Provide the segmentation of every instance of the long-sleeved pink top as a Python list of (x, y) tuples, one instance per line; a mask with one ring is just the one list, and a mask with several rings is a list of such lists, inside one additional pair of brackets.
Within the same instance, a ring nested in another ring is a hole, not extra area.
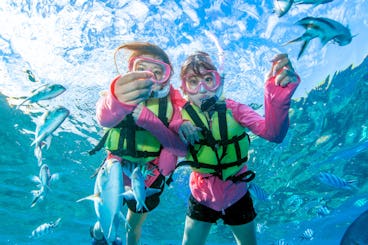
[[(285, 87), (275, 86), (273, 77), (266, 82), (265, 91), (265, 117), (260, 115), (248, 106), (234, 101), (230, 99), (225, 100), (227, 109), (232, 111), (232, 114), (235, 120), (255, 134), (269, 141), (279, 143), (283, 140), (287, 133), (289, 122), (288, 111), (290, 107), (291, 98), (301, 79), (296, 83), (289, 84)], [(190, 178), (190, 187), (193, 197), (202, 204), (218, 211), (223, 211), (236, 202), (246, 194), (247, 190), (247, 186), (246, 182), (234, 183), (232, 180), (224, 181), (215, 176), (196, 172), (192, 172)], [(238, 174), (248, 171), (246, 165)]]
[[(178, 156), (186, 156), (186, 146), (180, 139), (176, 132), (171, 128), (178, 128), (171, 122), (177, 122), (181, 118), (179, 106), (182, 106), (185, 101), (178, 90), (176, 90), (171, 86), (169, 94), (173, 108), (173, 115), (171, 119), (169, 119), (169, 125), (167, 128), (160, 119), (151, 111), (144, 106), (136, 122), (137, 126), (144, 128), (153, 134), (159, 141), (163, 147), (159, 156), (152, 162), (159, 166), (164, 166), (166, 165), (171, 166), (176, 164)], [(112, 82), (110, 86), (110, 90), (98, 100), (96, 107), (96, 116), (99, 124), (104, 127), (110, 128), (115, 126), (125, 118), (128, 114), (132, 113), (136, 106), (123, 103), (116, 98), (114, 91), (115, 83), (121, 76), (117, 76)], [(147, 178), (146, 183), (147, 187), (151, 185), (157, 177), (156, 173), (154, 177)], [(160, 172), (167, 172), (163, 169), (160, 169)]]

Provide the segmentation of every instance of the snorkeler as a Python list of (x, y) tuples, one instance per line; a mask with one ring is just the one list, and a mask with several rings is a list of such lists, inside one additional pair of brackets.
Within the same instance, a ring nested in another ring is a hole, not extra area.
[(245, 129), (249, 130), (259, 136), (273, 142), (280, 143), (287, 133), (289, 122), (288, 113), (291, 98), (300, 81), (291, 64), (286, 54), (277, 55), (273, 60), (273, 64), (265, 86), (265, 118), (246, 105), (221, 97), (223, 80), (208, 54), (204, 52), (197, 52), (186, 59), (181, 69), (182, 89), (189, 101), (183, 108), (182, 113), (183, 121), (179, 129), (179, 135), (189, 148), (186, 160), (175, 166), (190, 165), (192, 170), (189, 182), (191, 193), (187, 210), (183, 240), (184, 245), (197, 244), (205, 244), (208, 235), (212, 224), (222, 219), (225, 225), (229, 225), (235, 238), (237, 244), (256, 244), (256, 238), (254, 222), (256, 215), (251, 197), (247, 189), (247, 183), (255, 177), (255, 173), (247, 168), (248, 152), (250, 145), (250, 139)]
[[(164, 188), (165, 178), (161, 173), (166, 171), (158, 166), (163, 162), (175, 165), (178, 156), (186, 156), (186, 147), (172, 128), (171, 122), (181, 117), (178, 106), (185, 102), (179, 92), (170, 85), (170, 81), (173, 71), (170, 61), (166, 53), (156, 45), (148, 43), (132, 42), (118, 47), (116, 52), (123, 49), (131, 52), (128, 64), (128, 72), (120, 75), (112, 81), (109, 92), (105, 93), (99, 100), (97, 104), (97, 120), (101, 126), (109, 128), (102, 143), (107, 151), (107, 160), (115, 159), (121, 162), (122, 168), (137, 167), (144, 168), (150, 172), (146, 177), (144, 182), (145, 188), (158, 188), (159, 192), (146, 197), (143, 205), (137, 205), (137, 200), (126, 200), (128, 210), (126, 224), (126, 244), (132, 245), (137, 244), (140, 239), (142, 226), (149, 212), (156, 208), (159, 204), (161, 194)], [(105, 231), (101, 230), (99, 222), (90, 230), (93, 240), (92, 244), (107, 244)], [(124, 180), (127, 191), (132, 191), (130, 176), (125, 175)], [(115, 244), (122, 244), (118, 237)]]

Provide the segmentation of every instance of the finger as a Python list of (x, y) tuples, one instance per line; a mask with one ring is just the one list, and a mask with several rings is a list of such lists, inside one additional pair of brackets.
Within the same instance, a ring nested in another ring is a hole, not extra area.
[(178, 134), (179, 134), (179, 138), (186, 144), (188, 144), (188, 142), (185, 137), (183, 133), (181, 128), (180, 127)]
[(131, 104), (136, 104), (145, 101), (149, 98), (151, 91), (151, 89), (149, 89), (145, 88), (147, 89), (133, 90), (135, 91), (115, 93), (115, 95), (119, 101), (124, 103)]
[(286, 54), (278, 54), (274, 56), (271, 60), (272, 63), (274, 63), (282, 59), (287, 58), (288, 58), (288, 55)]
[(132, 72), (129, 72), (123, 75), (124, 79), (129, 82), (131, 82), (137, 80), (145, 80), (149, 79), (153, 77), (153, 73), (149, 71), (136, 71)]

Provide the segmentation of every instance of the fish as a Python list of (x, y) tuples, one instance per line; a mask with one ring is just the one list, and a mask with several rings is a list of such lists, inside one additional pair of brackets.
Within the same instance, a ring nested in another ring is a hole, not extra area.
[(340, 242), (340, 245), (361, 244), (368, 244), (368, 231), (367, 227), (368, 221), (368, 210), (366, 210), (366, 211), (359, 215), (351, 224), (346, 230)]
[(306, 29), (305, 33), (301, 36), (286, 43), (286, 45), (292, 43), (302, 41), (303, 43), (300, 51), (298, 55), (298, 59), (301, 57), (305, 50), (311, 40), (315, 38), (319, 38), (322, 42), (322, 46), (326, 45), (330, 41), (342, 46), (348, 45), (352, 40), (353, 36), (352, 36), (349, 28), (344, 26), (340, 23), (334, 20), (328, 18), (318, 17), (305, 17), (294, 24), (300, 25)]
[(38, 166), (42, 166), (42, 154), (41, 150), (43, 146), (47, 145), (49, 147), (51, 140), (52, 133), (60, 126), (69, 115), (70, 111), (64, 107), (58, 106), (51, 110), (46, 111), (41, 117), (41, 119), (37, 125), (35, 133), (35, 138), (31, 145), (31, 146), (35, 145), (34, 153), (38, 161)]
[(313, 234), (314, 236), (314, 231), (311, 229), (309, 228), (305, 230), (300, 237), (301, 240), (312, 240), (314, 239)]
[(312, 5), (316, 6), (320, 4), (323, 4), (328, 3), (334, 1), (332, 0), (294, 0), (294, 3), (297, 4), (314, 4)]
[(295, 0), (274, 0), (274, 12), (278, 15), (276, 16), (281, 17), (287, 13), (290, 9), (294, 1)]
[(51, 222), (42, 224), (37, 227), (37, 228), (33, 230), (30, 236), (30, 238), (39, 238), (54, 231), (54, 230), (59, 224), (61, 220), (61, 218), (58, 218), (55, 222)]
[(349, 190), (353, 187), (357, 188), (353, 185), (353, 184), (357, 182), (356, 180), (350, 180), (348, 181), (341, 178), (333, 174), (324, 172), (320, 172), (319, 176), (318, 176), (320, 181), (325, 184), (334, 188), (342, 189), (346, 189)]
[(139, 212), (144, 208), (148, 211), (147, 205), (146, 207), (145, 201), (146, 197), (150, 196), (161, 191), (161, 189), (151, 188), (146, 188), (145, 183), (145, 177), (147, 177), (143, 175), (140, 167), (136, 167), (133, 171), (131, 175), (131, 179), (132, 185), (131, 190), (126, 191), (123, 195), (124, 199), (129, 200), (131, 200), (135, 199), (136, 201), (136, 211)]
[(25, 99), (19, 104), (18, 104), (16, 108), (18, 109), (23, 105), (28, 102), (29, 103), (36, 103), (42, 100), (48, 100), (56, 97), (66, 91), (66, 89), (63, 85), (59, 84), (51, 84), (53, 85), (46, 84), (34, 90), (30, 96)]
[(33, 176), (32, 180), (38, 184), (37, 186), (41, 188), (38, 190), (32, 190), (33, 198), (31, 205), (31, 207), (34, 207), (38, 202), (39, 201), (44, 200), (48, 193), (51, 188), (51, 183), (59, 178), (59, 174), (57, 173), (51, 174), (50, 170), (47, 164), (43, 164), (40, 169), (39, 174), (39, 176)]
[(120, 210), (122, 206), (123, 202), (123, 194), (124, 192), (122, 167), (119, 161), (115, 159), (107, 159), (101, 167), (98, 172), (95, 183), (94, 190), (94, 194), (81, 199), (77, 200), (78, 203), (84, 200), (92, 200), (94, 203), (94, 207), (97, 218), (101, 226), (104, 235), (107, 241), (113, 241), (116, 239), (118, 227), (119, 227), (120, 219), (125, 219)]
[(250, 183), (249, 186), (249, 191), (252, 195), (253, 196), (262, 201), (270, 200), (270, 196), (266, 193), (264, 189), (261, 188), (261, 187), (254, 183)]
[(35, 76), (31, 70), (28, 69), (24, 71), (27, 75), (28, 79), (32, 82), (38, 82), (38, 81)]

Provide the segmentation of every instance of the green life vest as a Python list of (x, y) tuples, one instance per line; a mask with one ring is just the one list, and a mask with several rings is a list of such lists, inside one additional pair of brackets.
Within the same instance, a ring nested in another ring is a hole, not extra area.
[(244, 127), (237, 122), (234, 118), (231, 111), (227, 109), (224, 101), (220, 101), (215, 104), (215, 109), (209, 121), (199, 107), (187, 103), (184, 107), (182, 113), (183, 120), (188, 120), (201, 129), (200, 141), (195, 143), (194, 146), (190, 146), (190, 150), (187, 156), (187, 161), (184, 165), (190, 165), (193, 171), (204, 173), (214, 174), (224, 180), (232, 179), (243, 167), (248, 159), (248, 151), (250, 143), (249, 135), (245, 131)]
[[(104, 145), (106, 150), (110, 151), (111, 153), (129, 161), (141, 163), (145, 163), (153, 160), (160, 155), (162, 146), (156, 137), (150, 132), (136, 125), (134, 120), (132, 114), (128, 114), (118, 125), (113, 128), (108, 128), (103, 138), (99, 143), (100, 147), (98, 146), (89, 153), (93, 154)], [(169, 96), (160, 99), (154, 98), (149, 99), (144, 105), (151, 111), (167, 126), (169, 121), (172, 117), (173, 113), (173, 108)]]

